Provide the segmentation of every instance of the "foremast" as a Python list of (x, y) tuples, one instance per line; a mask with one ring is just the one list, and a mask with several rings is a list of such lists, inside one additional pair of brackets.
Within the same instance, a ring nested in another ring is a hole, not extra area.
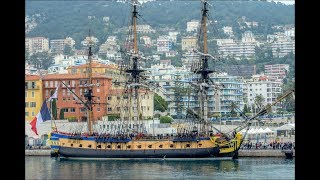
[[(208, 118), (208, 92), (210, 80), (209, 78), (209, 74), (213, 72), (213, 71), (209, 69), (208, 64), (209, 54), (208, 56), (207, 37), (207, 15), (208, 11), (207, 6), (208, 5), (207, 0), (203, 0), (202, 3), (203, 3), (202, 14), (201, 24), (200, 31), (199, 35), (202, 36), (203, 40), (203, 46), (199, 47), (202, 51), (200, 58), (200, 68), (194, 71), (195, 72), (193, 73), (200, 74), (200, 78), (198, 82), (199, 83), (200, 109), (200, 116), (203, 122), (203, 126), (201, 127), (201, 131), (204, 132), (208, 133), (210, 128)], [(199, 42), (199, 46), (201, 46), (200, 44)]]
[(139, 52), (137, 42), (137, 14), (138, 16), (137, 7), (137, 2), (136, 0), (132, 0), (133, 11), (132, 12), (132, 26), (131, 26), (133, 30), (133, 51), (131, 55), (131, 58), (129, 68), (125, 72), (129, 73), (132, 79), (129, 84), (130, 90), (129, 92), (131, 93), (132, 99), (130, 97), (130, 103), (133, 103), (133, 108), (129, 107), (130, 111), (130, 114), (129, 119), (131, 125), (132, 121), (133, 121), (134, 125), (133, 129), (137, 132), (141, 132), (141, 124), (139, 115), (140, 113), (139, 97), (140, 79), (140, 73), (144, 71), (145, 70), (139, 69)]

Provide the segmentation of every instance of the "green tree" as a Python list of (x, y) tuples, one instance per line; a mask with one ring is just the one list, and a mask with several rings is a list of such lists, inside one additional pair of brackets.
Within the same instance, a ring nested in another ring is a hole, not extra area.
[(160, 119), (160, 123), (172, 123), (173, 120), (172, 117), (168, 116), (161, 116)]
[(256, 96), (255, 97), (254, 102), (258, 109), (259, 110), (263, 107), (265, 100), (265, 99), (262, 95), (258, 95)]
[(248, 108), (247, 104), (245, 104), (243, 109), (243, 113), (250, 113), (250, 111), (251, 113), (250, 108)]
[(155, 92), (154, 99), (154, 110), (157, 110), (163, 112), (167, 110), (168, 108), (168, 103), (160, 96), (156, 93)]
[(237, 105), (233, 102), (232, 101), (230, 106), (231, 110), (230, 113), (232, 117), (236, 117), (237, 116), (237, 112), (235, 110), (237, 107)]
[(74, 55), (74, 52), (71, 46), (72, 45), (66, 44), (64, 47), (64, 48), (63, 54), (66, 55), (70, 55), (68, 56)]
[(38, 52), (31, 55), (29, 60), (30, 64), (34, 65), (36, 68), (40, 68), (47, 69), (53, 64), (53, 56), (49, 53), (45, 51), (43, 52)]
[(120, 118), (121, 117), (117, 114), (110, 114), (112, 115), (108, 115), (108, 121), (114, 121)]
[(64, 108), (61, 108), (60, 111), (59, 118), (60, 120), (64, 119)]
[(52, 113), (53, 119), (57, 119), (57, 110), (56, 99), (53, 99), (52, 102)]

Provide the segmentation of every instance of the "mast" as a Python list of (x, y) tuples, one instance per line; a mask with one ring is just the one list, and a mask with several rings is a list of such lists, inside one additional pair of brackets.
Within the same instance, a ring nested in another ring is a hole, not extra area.
[(87, 101), (86, 100), (87, 108), (87, 118), (88, 130), (89, 134), (92, 134), (93, 113), (92, 101), (92, 97), (94, 97), (92, 94), (92, 54), (92, 43), (90, 31), (89, 29), (89, 38), (88, 47), (89, 45), (88, 54), (88, 58), (87, 62), (86, 73), (88, 81), (87, 85), (88, 89), (84, 96), (86, 97)]
[(203, 38), (203, 47), (199, 47), (204, 50), (203, 51), (200, 57), (200, 69), (194, 72), (201, 75), (199, 83), (200, 83), (200, 89), (199, 93), (200, 97), (200, 109), (201, 117), (203, 121), (202, 132), (204, 132), (208, 133), (209, 129), (208, 114), (208, 99), (209, 79), (209, 74), (213, 72), (213, 71), (209, 69), (208, 64), (208, 57), (209, 59), (207, 44), (207, 30), (206, 26), (207, 20), (207, 11), (208, 13), (207, 4), (207, 0), (203, 0), (202, 3), (203, 3), (202, 14), (201, 24), (200, 31), (200, 37), (202, 34)]
[[(137, 14), (138, 16), (137, 7), (137, 2), (136, 0), (132, 0), (133, 11), (132, 12), (132, 18), (133, 38), (133, 46), (134, 44), (133, 52), (131, 56), (132, 60), (132, 64), (130, 65), (128, 70), (125, 71), (130, 74), (132, 79), (130, 86), (131, 94), (133, 97), (133, 113), (134, 129), (138, 132), (140, 132), (140, 125), (139, 114), (140, 110), (139, 99), (139, 93), (140, 73), (144, 71), (144, 70), (139, 69), (138, 59), (139, 59), (138, 49), (137, 42)], [(131, 114), (129, 118), (130, 120), (130, 125), (131, 123)], [(131, 100), (130, 103), (131, 105)]]

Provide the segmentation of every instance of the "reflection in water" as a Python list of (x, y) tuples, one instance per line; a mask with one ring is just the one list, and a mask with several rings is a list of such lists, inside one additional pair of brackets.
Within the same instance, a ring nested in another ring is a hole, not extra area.
[(290, 161), (290, 160), (279, 158), (244, 158), (236, 160), (211, 160), (213, 159), (177, 160), (165, 159), (167, 160), (153, 159), (125, 160), (56, 160), (49, 157), (26, 157), (26, 179), (111, 179), (157, 179), (188, 178), (194, 179), (195, 178), (238, 178), (255, 179), (259, 178), (270, 179), (279, 178), (283, 177), (287, 179), (294, 179), (294, 159)]

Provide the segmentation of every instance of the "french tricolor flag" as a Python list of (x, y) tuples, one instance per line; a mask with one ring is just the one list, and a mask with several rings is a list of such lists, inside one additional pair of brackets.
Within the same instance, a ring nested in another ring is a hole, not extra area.
[(48, 120), (51, 120), (51, 116), (49, 110), (47, 106), (46, 101), (44, 101), (40, 110), (40, 111), (34, 119), (30, 122), (31, 128), (35, 133), (37, 135), (38, 135), (37, 130), (37, 128), (39, 125), (41, 123)]

